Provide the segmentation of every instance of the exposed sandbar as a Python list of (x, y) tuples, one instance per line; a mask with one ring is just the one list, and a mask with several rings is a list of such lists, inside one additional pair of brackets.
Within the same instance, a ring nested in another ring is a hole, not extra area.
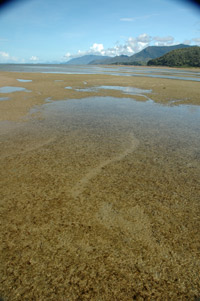
[[(0, 72), (0, 79), (1, 87), (6, 86), (13, 86), (24, 87), (33, 92), (19, 92), (3, 94), (3, 96), (10, 97), (10, 101), (0, 101), (0, 120), (18, 120), (24, 117), (33, 106), (43, 104), (47, 98), (51, 98), (53, 100), (58, 100), (75, 99), (93, 96), (103, 96), (126, 97), (144, 101), (147, 99), (143, 96), (123, 94), (122, 92), (114, 90), (101, 90), (90, 92), (82, 92), (74, 90), (75, 89), (105, 85), (125, 86), (146, 89), (151, 89), (152, 93), (148, 96), (156, 102), (168, 104), (173, 101), (179, 101), (179, 104), (193, 104), (200, 105), (199, 90), (200, 83), (191, 81), (176, 80), (142, 77), (113, 76), (109, 75), (74, 75), (31, 73)], [(26, 82), (24, 83), (17, 81), (18, 78), (32, 80), (32, 82)], [(66, 85), (68, 87), (72, 87), (72, 89), (65, 89)]]

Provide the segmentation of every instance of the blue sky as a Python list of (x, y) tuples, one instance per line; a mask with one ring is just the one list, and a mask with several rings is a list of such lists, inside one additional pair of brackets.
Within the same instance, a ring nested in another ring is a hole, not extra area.
[(131, 55), (150, 45), (172, 45), (182, 43), (193, 45), (200, 45), (200, 10), (197, 6), (191, 5), (187, 1), (176, 0), (95, 0), (23, 0), (14, 2), (0, 9), (0, 63), (36, 63), (60, 61), (66, 61), (71, 58), (87, 54), (98, 54), (114, 56), (124, 54)]

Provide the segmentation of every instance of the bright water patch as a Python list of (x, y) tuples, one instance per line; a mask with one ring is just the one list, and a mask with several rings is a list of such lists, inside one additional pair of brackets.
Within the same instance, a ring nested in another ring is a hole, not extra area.
[(22, 82), (32, 82), (32, 80), (19, 79), (17, 79), (17, 81)]
[(126, 94), (131, 94), (135, 95), (136, 94), (146, 93), (150, 93), (153, 91), (151, 90), (141, 89), (133, 87), (129, 87), (117, 86), (99, 86), (98, 89), (116, 90), (117, 90), (121, 91)]
[(0, 97), (0, 101), (4, 101), (9, 100), (9, 97)]
[(47, 97), (45, 100), (46, 103), (48, 103), (52, 102), (52, 97)]
[(72, 89), (72, 87), (68, 86), (66, 87), (64, 88), (66, 89)]
[(138, 95), (142, 95), (147, 93), (151, 93), (153, 91), (151, 90), (141, 89), (133, 87), (113, 86), (96, 86), (98, 87), (85, 88), (75, 89), (76, 91), (83, 92), (95, 92), (99, 90), (116, 90), (120, 91), (125, 94)]
[(153, 101), (142, 102), (127, 98), (105, 97), (91, 97), (87, 98), (68, 100), (67, 101), (63, 100), (45, 104), (37, 109), (43, 112), (47, 124), (50, 122), (54, 128), (59, 124), (59, 131), (61, 127), (67, 128), (71, 123), (75, 128), (80, 126), (81, 130), (85, 126), (90, 127), (94, 130), (103, 127), (112, 127), (112, 122), (118, 124), (119, 128), (119, 131), (127, 127), (127, 131), (131, 127), (133, 131), (137, 131), (137, 128), (140, 128), (151, 133), (151, 129), (154, 129), (155, 133), (163, 135), (167, 133), (170, 137), (175, 135), (179, 139), (181, 134), (188, 140), (194, 134), (199, 140), (200, 114), (200, 107), (198, 106), (183, 105), (175, 106), (166, 106), (154, 103)]
[(22, 91), (26, 92), (30, 92), (32, 91), (25, 89), (27, 88), (20, 87), (8, 86), (4, 86), (6, 87), (1, 87), (0, 89), (0, 93), (7, 93), (18, 92)]

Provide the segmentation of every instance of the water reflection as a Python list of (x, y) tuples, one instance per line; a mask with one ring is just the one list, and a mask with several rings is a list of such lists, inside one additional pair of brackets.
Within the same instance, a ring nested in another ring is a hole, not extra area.
[(3, 101), (11, 99), (8, 97), (0, 97), (0, 101)]
[(22, 82), (32, 82), (32, 80), (21, 79), (17, 79), (17, 81)]
[(151, 90), (141, 89), (133, 87), (129, 87), (117, 86), (100, 86), (96, 88), (99, 89), (104, 89), (109, 90), (109, 89), (113, 90), (117, 90), (122, 91), (122, 92), (127, 94), (131, 94), (136, 95), (134, 94), (150, 93), (153, 91)]
[(26, 92), (30, 92), (32, 91), (25, 89), (27, 88), (19, 87), (10, 86), (6, 86), (4, 87), (0, 87), (0, 93), (7, 93), (18, 92), (22, 91)]
[[(115, 86), (95, 86), (97, 87), (80, 88), (75, 89), (76, 91), (81, 92), (95, 92), (99, 90), (116, 90), (120, 91), (125, 94), (138, 95), (140, 95), (145, 96), (142, 94), (151, 93), (152, 91), (153, 90), (141, 89), (133, 87)], [(73, 89), (70, 87), (65, 87), (65, 89)]]
[[(82, 128), (83, 124), (81, 122), (93, 125), (93, 121), (96, 125), (98, 119), (99, 127), (105, 126), (105, 122), (109, 122), (109, 127), (117, 121), (120, 125), (118, 131), (123, 128), (132, 128), (135, 132), (139, 127), (143, 131), (148, 131), (153, 128), (159, 129), (161, 136), (163, 131), (169, 131), (169, 136), (182, 133), (185, 131), (185, 138), (188, 139), (189, 131), (195, 131), (200, 125), (200, 107), (198, 106), (183, 105), (177, 106), (166, 106), (154, 103), (152, 100), (146, 102), (142, 102), (127, 98), (103, 97), (91, 97), (87, 98), (63, 101), (56, 101), (43, 105), (37, 109), (41, 110), (45, 118), (45, 122), (52, 123), (52, 128), (57, 125), (66, 127), (75, 122), (77, 127)], [(199, 136), (199, 132), (196, 132), (196, 136)]]

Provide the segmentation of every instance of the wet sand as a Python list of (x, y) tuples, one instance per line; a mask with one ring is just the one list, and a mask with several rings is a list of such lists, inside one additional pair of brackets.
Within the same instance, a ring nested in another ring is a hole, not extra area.
[[(125, 95), (119, 91), (111, 90), (91, 92), (81, 92), (74, 90), (84, 88), (106, 85), (124, 86), (145, 89), (152, 89), (152, 93), (151, 98), (156, 102), (168, 104), (172, 101), (180, 101), (179, 104), (193, 104), (198, 105), (200, 104), (199, 91), (199, 82), (164, 79), (141, 77), (143, 78), (132, 77), (116, 76), (95, 74), (91, 75), (79, 75), (30, 73), (8, 72), (0, 72), (0, 82), (2, 87), (7, 86), (22, 87), (32, 91), (28, 93), (23, 91), (21, 92), (2, 94), (2, 96), (10, 97), (11, 101), (0, 101), (0, 120), (19, 120), (23, 117), (25, 117), (31, 108), (35, 105), (40, 105), (44, 103), (46, 99), (50, 97), (52, 100), (73, 99), (96, 96), (131, 97), (134, 99), (142, 100), (146, 101), (146, 98), (136, 95)], [(17, 82), (18, 78), (32, 80), (32, 82)], [(65, 89), (65, 87), (72, 87), (72, 89)]]
[[(0, 243), (0, 296), (4, 301), (39, 300), (193, 300), (200, 296), (199, 223), (200, 147), (198, 114), (194, 111), (199, 109), (199, 82), (146, 78), (135, 78), (101, 75), (73, 75), (0, 72), (1, 86), (14, 86), (23, 87), (33, 92), (15, 92), (2, 95), (11, 99), (0, 102), (1, 156)], [(103, 85), (126, 86), (152, 90), (152, 94), (131, 95), (115, 90), (101, 90), (86, 92), (74, 90)], [(17, 79), (29, 79), (33, 82), (18, 82)], [(147, 102), (148, 97), (156, 103)], [(50, 102), (44, 100), (51, 97)]]

